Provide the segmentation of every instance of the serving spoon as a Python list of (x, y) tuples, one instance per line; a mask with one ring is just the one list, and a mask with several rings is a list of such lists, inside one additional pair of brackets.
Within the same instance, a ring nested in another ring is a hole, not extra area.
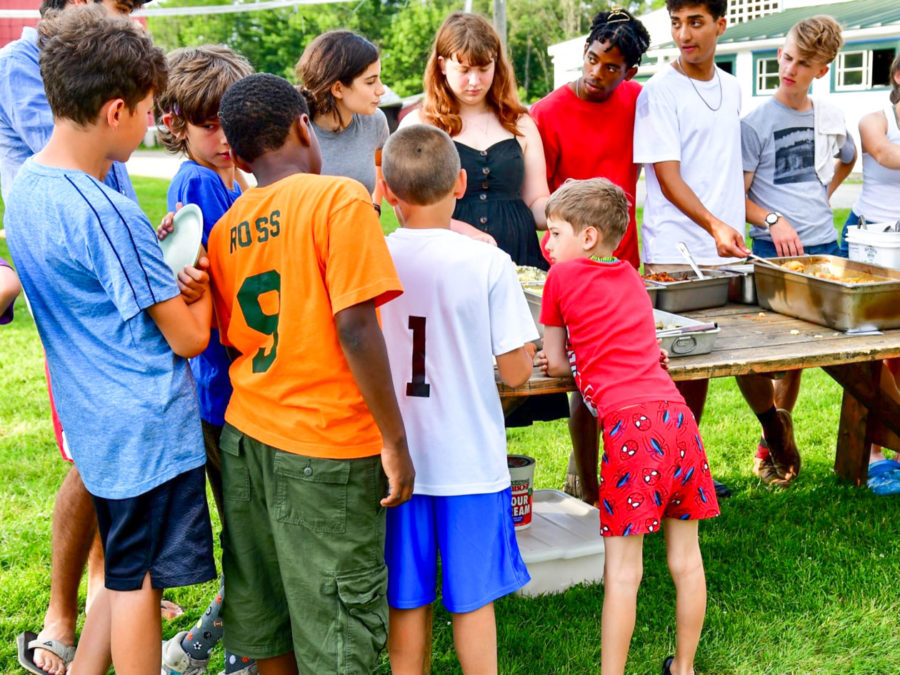
[(694, 260), (685, 243), (683, 242), (678, 242), (677, 247), (681, 254), (687, 261), (694, 272), (697, 276), (698, 280), (702, 280), (706, 278)]

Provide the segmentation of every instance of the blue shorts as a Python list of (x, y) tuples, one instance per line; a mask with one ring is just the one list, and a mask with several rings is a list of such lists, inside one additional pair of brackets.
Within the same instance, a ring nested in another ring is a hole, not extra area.
[(111, 500), (92, 495), (105, 557), (105, 587), (111, 590), (122, 591), (139, 590), (148, 571), (153, 589), (160, 589), (198, 584), (216, 578), (211, 525), (206, 497), (206, 480), (202, 466), (180, 474), (145, 493), (132, 498)]
[[(846, 254), (842, 252), (837, 240), (829, 243), (809, 246), (804, 245), (804, 255), (830, 255), (846, 257)], [(770, 258), (779, 257), (776, 249), (774, 245), (770, 240), (754, 239), (752, 243), (752, 250), (755, 255), (766, 258)]]
[(473, 611), (523, 586), (531, 580), (518, 548), (511, 513), (511, 489), (495, 493), (453, 496), (414, 495), (411, 501), (387, 510), (387, 533), (385, 556), (388, 569), (388, 604), (395, 609), (412, 609), (432, 604), (436, 598), (438, 551), (441, 559), (442, 602), (450, 613), (465, 613)]
[(858, 226), (860, 222), (860, 216), (851, 210), (848, 215), (846, 220), (842, 227), (840, 242), (841, 255), (844, 257), (849, 257), (849, 245), (847, 241), (847, 231), (849, 226)]

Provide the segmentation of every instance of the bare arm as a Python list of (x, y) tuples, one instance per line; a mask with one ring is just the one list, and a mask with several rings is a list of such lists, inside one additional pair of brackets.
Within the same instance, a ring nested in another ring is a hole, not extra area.
[[(827, 194), (829, 200), (834, 192), (848, 176), (851, 172), (855, 164), (857, 156), (856, 148), (854, 143), (854, 151), (853, 156), (849, 161), (845, 162), (838, 158), (835, 159), (835, 166), (834, 175), (828, 187)], [(853, 139), (848, 137), (851, 143)]]
[(504, 383), (510, 387), (518, 387), (528, 381), (533, 371), (533, 362), (535, 347), (533, 343), (528, 343), (522, 347), (503, 354), (496, 357), (497, 365), (500, 376)]
[(344, 309), (335, 314), (335, 324), (342, 349), (356, 383), (382, 435), (383, 440), (382, 463), (389, 482), (389, 493), (380, 503), (386, 507), (396, 506), (411, 499), (415, 473), (408, 449), (405, 431), (393, 387), (388, 358), (382, 332), (377, 320), (374, 302), (368, 301)]
[(523, 148), (525, 169), (525, 175), (522, 190), (522, 198), (524, 202), (532, 211), (537, 229), (546, 230), (545, 206), (550, 194), (547, 183), (547, 170), (542, 141), (534, 120), (529, 115), (525, 114), (520, 119), (518, 125), (519, 130), (524, 136)]
[(0, 314), (1, 316), (15, 300), (21, 290), (21, 285), (16, 273), (11, 267), (0, 266)]
[(180, 295), (152, 306), (147, 310), (172, 349), (177, 355), (187, 358), (195, 357), (204, 350), (209, 342), (212, 313), (212, 301), (207, 278), (205, 291), (200, 298), (190, 304)]
[(693, 191), (684, 181), (681, 175), (679, 161), (657, 162), (653, 165), (664, 196), (688, 217), (711, 235), (715, 240), (718, 254), (723, 257), (743, 257), (749, 254), (742, 235), (708, 211)]
[(862, 150), (870, 155), (881, 165), (890, 169), (900, 169), (900, 144), (893, 143), (887, 139), (887, 124), (883, 113), (879, 111), (864, 116), (860, 121), (859, 128)]
[[(778, 256), (790, 256), (803, 255), (803, 247), (798, 235), (789, 222), (782, 215), (774, 225), (768, 227), (773, 244), (776, 249)], [(769, 211), (752, 201), (747, 193), (745, 200), (746, 218), (749, 223), (762, 227), (766, 227), (765, 218)], [(749, 193), (749, 189), (753, 182), (754, 172), (744, 172), (745, 191)]]
[(382, 168), (382, 149), (378, 148), (375, 152), (375, 161), (376, 183), (375, 189), (372, 194), (373, 205), (374, 204), (380, 207), (384, 196), (381, 187), (381, 179), (383, 179)]
[(545, 326), (543, 340), (543, 353), (547, 364), (541, 366), (547, 374), (554, 377), (562, 377), (572, 374), (566, 350), (566, 331), (564, 327), (554, 326)]

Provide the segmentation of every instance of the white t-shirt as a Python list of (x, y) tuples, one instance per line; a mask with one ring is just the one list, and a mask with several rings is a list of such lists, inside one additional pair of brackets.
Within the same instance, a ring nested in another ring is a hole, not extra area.
[(416, 472), (415, 494), (452, 495), (494, 493), (509, 487), (504, 418), (496, 386), (492, 356), (507, 353), (539, 337), (509, 256), (499, 249), (445, 229), (416, 230), (400, 228), (386, 239), (405, 293), (381, 307), (381, 318), (395, 387)]
[(682, 178), (711, 213), (741, 233), (745, 233), (745, 195), (742, 170), (740, 117), (741, 101), (740, 88), (737, 79), (720, 69), (710, 81), (690, 80), (671, 66), (666, 66), (647, 81), (638, 97), (634, 133), (634, 162), (645, 164), (647, 189), (641, 234), (644, 262), (660, 264), (685, 262), (676, 247), (677, 242), (684, 241), (696, 260), (703, 264), (724, 264), (735, 259), (718, 257), (713, 237), (664, 197), (652, 165), (664, 161), (679, 161)]

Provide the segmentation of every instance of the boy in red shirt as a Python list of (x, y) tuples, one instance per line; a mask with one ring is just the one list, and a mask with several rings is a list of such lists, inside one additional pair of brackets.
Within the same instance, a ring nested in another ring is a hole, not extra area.
[(652, 307), (639, 273), (628, 263), (611, 257), (628, 224), (628, 201), (623, 191), (604, 178), (568, 182), (552, 195), (546, 207), (549, 236), (547, 247), (553, 264), (544, 287), (541, 321), (545, 326), (544, 349), (537, 361), (550, 376), (573, 375), (587, 407), (599, 418), (603, 435), (599, 509), (602, 535), (605, 539), (605, 590), (601, 633), (602, 673), (623, 673), (634, 625), (637, 593), (641, 578), (643, 534), (656, 532), (665, 522), (667, 555), (676, 590), (677, 642), (675, 655), (664, 662), (663, 673), (691, 673), (705, 613), (706, 589), (696, 520), (720, 514), (706, 456), (694, 418), (668, 374), (661, 368)]

